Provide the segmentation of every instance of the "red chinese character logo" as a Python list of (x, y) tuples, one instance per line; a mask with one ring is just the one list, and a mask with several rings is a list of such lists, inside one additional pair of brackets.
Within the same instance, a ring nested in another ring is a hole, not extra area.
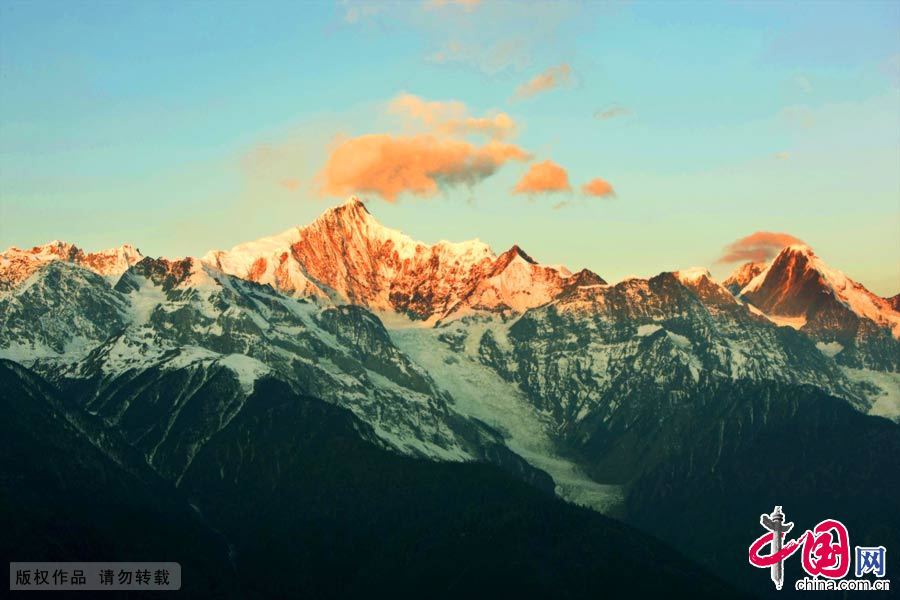
[(835, 579), (846, 577), (850, 567), (850, 548), (847, 528), (839, 521), (832, 519), (822, 520), (812, 531), (807, 531), (804, 535), (804, 550), (802, 556), (802, 563), (805, 571), (812, 576), (821, 575), (828, 578)]
[[(783, 562), (802, 547), (802, 566), (810, 576), (837, 579), (845, 577), (850, 569), (850, 546), (847, 528), (839, 521), (832, 519), (826, 519), (816, 525), (814, 529), (806, 531), (795, 540), (785, 541), (783, 536), (792, 530), (794, 524), (785, 522), (780, 506), (777, 506), (771, 515), (761, 515), (760, 524), (769, 531), (757, 539), (749, 548), (749, 563), (755, 567), (771, 569), (771, 577), (777, 589), (781, 589), (784, 577)], [(770, 550), (768, 554), (762, 554), (767, 546)]]

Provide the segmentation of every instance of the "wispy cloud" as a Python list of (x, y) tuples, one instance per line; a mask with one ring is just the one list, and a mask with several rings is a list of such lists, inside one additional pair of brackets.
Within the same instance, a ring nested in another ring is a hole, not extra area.
[(448, 41), (426, 57), (428, 61), (438, 64), (461, 64), (474, 66), (488, 75), (494, 75), (510, 68), (520, 69), (524, 67), (528, 57), (528, 42), (519, 38), (509, 38), (490, 42), (478, 41), (471, 41), (465, 42), (454, 39)]
[(526, 99), (564, 85), (568, 85), (571, 78), (571, 68), (567, 63), (563, 63), (549, 68), (539, 74), (517, 88), (514, 97), (518, 99)]
[(344, 140), (334, 149), (320, 175), (323, 193), (327, 195), (345, 195), (349, 193), (373, 193), (390, 202), (394, 202), (400, 194), (409, 193), (418, 196), (431, 196), (442, 186), (473, 185), (493, 174), (507, 162), (528, 160), (529, 155), (517, 146), (496, 141), (477, 146), (463, 140), (439, 137), (431, 135), (397, 136), (386, 134), (370, 134)]
[(787, 161), (791, 159), (791, 154), (785, 151), (781, 151), (776, 153), (775, 152), (774, 157), (778, 160), (783, 161)]
[(391, 35), (399, 28), (416, 31), (424, 42), (423, 55), (430, 63), (472, 67), (492, 77), (508, 70), (521, 71), (532, 65), (536, 55), (546, 57), (548, 51), (554, 51), (562, 29), (569, 26), (582, 8), (578, 3), (567, 0), (548, 2), (492, 2), (472, 0), (427, 0), (396, 2), (377, 2), (366, 0), (339, 0), (343, 24), (352, 26), (371, 25), (370, 29)]
[(772, 258), (786, 246), (794, 244), (803, 244), (802, 240), (786, 233), (758, 231), (750, 235), (739, 239), (726, 246), (722, 256), (716, 262), (721, 263), (748, 262), (746, 261), (761, 262), (766, 261)]
[(394, 98), (388, 105), (389, 112), (401, 115), (412, 121), (422, 125), (428, 130), (443, 134), (463, 136), (473, 134), (479, 134), (494, 139), (503, 139), (515, 134), (516, 122), (506, 113), (496, 112), (483, 117), (470, 116), (467, 107), (460, 101), (428, 101), (411, 94), (401, 94)]
[(533, 164), (513, 189), (513, 193), (520, 194), (540, 194), (567, 191), (571, 189), (567, 172), (563, 167), (549, 160)]
[(627, 116), (631, 114), (631, 110), (624, 106), (617, 104), (613, 104), (603, 109), (599, 110), (594, 113), (595, 118), (602, 120), (607, 120)]

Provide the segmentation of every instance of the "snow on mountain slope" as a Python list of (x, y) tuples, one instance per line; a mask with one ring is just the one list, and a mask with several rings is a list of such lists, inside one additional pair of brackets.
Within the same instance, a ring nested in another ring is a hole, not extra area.
[(73, 244), (56, 240), (46, 244), (23, 250), (13, 246), (0, 255), (0, 292), (13, 289), (41, 268), (54, 261), (64, 261), (79, 265), (101, 275), (114, 279), (142, 258), (140, 251), (128, 244), (118, 247), (91, 253), (86, 253)]
[(0, 295), (0, 357), (9, 358), (30, 367), (38, 360), (48, 362), (48, 367), (59, 362), (80, 360), (96, 345), (126, 326), (128, 319), (128, 302), (111, 288), (104, 277), (66, 260), (50, 259), (17, 286)]
[[(845, 398), (865, 412), (871, 407), (866, 393), (850, 383), (836, 365), (802, 334), (782, 331), (735, 300), (730, 293), (703, 273), (690, 275), (665, 273), (648, 280), (630, 279), (613, 286), (579, 287), (549, 304), (528, 311), (509, 325), (502, 340), (492, 331), (483, 333), (479, 341), (482, 362), (491, 366), (501, 377), (518, 383), (538, 409), (552, 414), (561, 435), (576, 441), (603, 423), (637, 411), (653, 411), (679, 397), (689, 398), (697, 390), (722, 381), (770, 381), (817, 386)], [(457, 336), (465, 340), (465, 330)]]
[[(614, 510), (623, 500), (621, 486), (596, 483), (572, 460), (562, 457), (554, 445), (552, 419), (536, 410), (523, 390), (511, 382), (497, 376), (496, 372), (480, 362), (478, 342), (484, 331), (495, 330), (498, 337), (505, 328), (495, 317), (480, 317), (466, 321), (456, 320), (448, 327), (439, 329), (410, 326), (392, 328), (389, 333), (397, 346), (427, 371), (433, 374), (438, 385), (453, 397), (452, 409), (461, 414), (484, 422), (502, 433), (507, 446), (534, 466), (551, 474), (557, 487), (557, 494), (572, 502), (590, 507), (602, 512)], [(463, 333), (466, 343), (455, 349), (444, 340)]]
[(329, 289), (311, 280), (293, 254), (292, 246), (300, 240), (301, 234), (299, 228), (292, 228), (280, 234), (239, 245), (228, 251), (211, 251), (200, 260), (226, 273), (263, 284), (268, 284), (281, 291), (304, 297), (308, 296), (326, 299), (330, 298)]
[(510, 311), (515, 314), (520, 314), (531, 308), (546, 304), (571, 287), (576, 286), (606, 284), (604, 280), (590, 271), (584, 270), (574, 275), (564, 267), (551, 267), (540, 265), (516, 245), (495, 260), (489, 271), (468, 290), (463, 293), (459, 302), (448, 310), (442, 317), (442, 321), (479, 311), (494, 312)]
[(732, 293), (736, 295), (755, 277), (766, 268), (766, 263), (762, 262), (753, 262), (752, 261), (743, 264), (734, 270), (722, 283)]
[(452, 460), (472, 459), (472, 442), (448, 420), (447, 398), (435, 389), (432, 379), (393, 346), (380, 321), (361, 307), (323, 307), (307, 299), (286, 296), (267, 286), (233, 277), (195, 259), (168, 260), (147, 258), (125, 272), (113, 290), (96, 284), (79, 292), (80, 296), (109, 293), (117, 296), (121, 309), (121, 326), (96, 342), (91, 354), (64, 372), (65, 377), (91, 381), (104, 388), (125, 374), (156, 369), (174, 353), (192, 347), (197, 360), (203, 351), (242, 376), (256, 376), (259, 363), (306, 394), (346, 407), (368, 422), (387, 443), (403, 453)]
[(850, 379), (866, 386), (873, 401), (869, 414), (896, 420), (900, 417), (900, 373), (893, 372), (882, 372), (866, 369), (855, 369), (844, 366), (843, 370)]
[(455, 243), (443, 241), (430, 245), (419, 242), (398, 231), (385, 227), (375, 220), (361, 201), (354, 197), (339, 206), (328, 210), (309, 225), (292, 229), (276, 236), (240, 245), (229, 251), (210, 252), (203, 258), (204, 262), (235, 276), (269, 284), (281, 291), (300, 297), (311, 296), (338, 303), (353, 303), (378, 311), (394, 311), (417, 319), (434, 321), (463, 310), (510, 310), (519, 312), (546, 302), (560, 292), (571, 273), (563, 267), (540, 266), (516, 246), (498, 258), (487, 245), (477, 240)]

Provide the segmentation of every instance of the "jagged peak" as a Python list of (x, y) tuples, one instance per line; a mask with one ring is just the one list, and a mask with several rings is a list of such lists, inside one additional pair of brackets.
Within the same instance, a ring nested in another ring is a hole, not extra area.
[(677, 271), (674, 274), (677, 279), (683, 283), (696, 283), (705, 278), (714, 281), (708, 269), (704, 267), (692, 267), (688, 269)]
[(600, 275), (588, 269), (585, 268), (571, 275), (567, 284), (570, 285), (582, 287), (587, 286), (604, 286), (608, 284)]
[(510, 260), (516, 257), (520, 257), (527, 262), (531, 264), (538, 264), (536, 260), (535, 260), (529, 255), (519, 246), (515, 244), (507, 250), (501, 257), (509, 256)]
[(158, 257), (159, 258), (145, 257), (130, 267), (126, 273), (148, 279), (167, 290), (177, 287), (205, 288), (218, 287), (217, 278), (227, 275), (214, 266), (194, 257), (187, 256), (174, 258)]
[[(818, 272), (821, 277), (826, 278), (827, 274), (832, 272), (813, 251), (811, 247), (804, 243), (796, 243), (784, 247), (773, 259), (743, 286), (739, 293), (741, 296), (755, 292), (763, 286), (772, 273), (777, 274), (783, 270), (787, 264), (801, 261), (805, 269), (812, 269)], [(841, 272), (840, 277), (846, 277)]]
[(363, 202), (357, 196), (351, 196), (348, 200), (323, 212), (307, 226), (298, 227), (300, 232), (324, 228), (329, 229), (337, 228), (375, 238), (392, 239), (397, 243), (417, 245), (419, 243), (400, 231), (389, 228), (381, 224), (368, 210)]
[(56, 239), (48, 242), (42, 245), (34, 247), (36, 248), (59, 247), (74, 247), (75, 245), (71, 243)]
[(497, 275), (507, 269), (512, 263), (518, 259), (529, 265), (537, 265), (538, 263), (527, 254), (517, 245), (514, 245), (496, 258), (491, 270), (491, 276)]
[(760, 297), (769, 298), (768, 305), (759, 307), (775, 314), (793, 315), (807, 305), (799, 294), (808, 293), (811, 285), (816, 286), (820, 293), (829, 294), (855, 314), (891, 328), (894, 337), (900, 338), (900, 316), (888, 301), (873, 294), (861, 284), (853, 280), (841, 271), (830, 267), (805, 244), (794, 244), (783, 249), (768, 266), (748, 283), (740, 292), (740, 296), (751, 299)]
[(809, 256), (816, 256), (812, 248), (808, 245), (804, 243), (795, 243), (787, 246), (783, 248), (779, 255), (786, 254), (803, 254)]
[(376, 222), (367, 208), (363, 201), (354, 195), (350, 197), (342, 203), (325, 210), (314, 222), (322, 220), (326, 221), (332, 220), (336, 217), (346, 218), (348, 217), (360, 219), (370, 219)]
[(364, 202), (356, 195), (352, 195), (345, 200), (340, 206), (347, 208), (362, 209), (368, 211), (366, 207)]
[(87, 252), (75, 244), (59, 240), (53, 240), (24, 250), (13, 245), (0, 255), (8, 259), (45, 261), (62, 260), (79, 263), (85, 263), (89, 266), (98, 261), (104, 261), (108, 263), (112, 260), (123, 265), (119, 270), (123, 271), (126, 267), (138, 261), (143, 256), (139, 250), (130, 244), (123, 244), (119, 246), (91, 252)]
[(736, 267), (726, 279), (725, 281), (739, 280), (751, 274), (752, 274), (751, 278), (763, 270), (767, 265), (767, 263), (763, 261), (748, 261)]
[(128, 243), (125, 243), (119, 246), (109, 248), (95, 252), (95, 254), (109, 254), (120, 253), (126, 255), (141, 255), (140, 249)]
[[(807, 271), (813, 271), (821, 278), (824, 284), (830, 287), (837, 286), (843, 288), (848, 280), (845, 274), (829, 267), (813, 250), (810, 246), (804, 243), (796, 243), (784, 247), (773, 260), (745, 285), (740, 294), (755, 292), (762, 287), (770, 276), (779, 278), (787, 274), (795, 278), (802, 272)], [(798, 262), (804, 271), (797, 272), (795, 266)]]
[(748, 283), (767, 268), (767, 262), (750, 261), (742, 264), (736, 268), (724, 279), (722, 283), (728, 290), (734, 294), (738, 294)]
[(20, 249), (16, 247), (10, 248), (9, 252), (24, 253), (35, 255), (49, 255), (60, 256), (64, 254), (69, 254), (74, 255), (81, 251), (75, 244), (56, 239), (40, 245), (37, 245), (29, 249)]
[(649, 281), (649, 277), (637, 275), (638, 274), (630, 274), (624, 276), (617, 281), (616, 281), (614, 285), (626, 284), (630, 282), (645, 282)]

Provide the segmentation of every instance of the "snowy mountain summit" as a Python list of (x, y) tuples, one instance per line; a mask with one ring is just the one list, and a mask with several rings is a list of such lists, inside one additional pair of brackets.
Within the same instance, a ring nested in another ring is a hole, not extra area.
[(896, 371), (900, 364), (900, 314), (890, 301), (874, 294), (842, 272), (830, 267), (807, 245), (795, 244), (786, 247), (739, 291), (739, 296), (754, 306), (776, 323), (793, 327), (805, 333), (820, 343), (821, 347), (853, 365), (880, 368)]
[(433, 322), (451, 315), (475, 309), (490, 311), (510, 310), (520, 312), (549, 301), (564, 290), (571, 274), (566, 268), (540, 265), (516, 246), (498, 256), (483, 242), (474, 240), (457, 243), (442, 241), (430, 245), (413, 239), (401, 232), (381, 225), (356, 196), (341, 205), (327, 210), (309, 225), (290, 229), (280, 234), (236, 246), (228, 251), (212, 251), (202, 258), (204, 262), (235, 276), (271, 285), (280, 291), (296, 296), (310, 296), (340, 303), (353, 303), (378, 311), (398, 312), (414, 319)]
[(139, 250), (129, 244), (92, 253), (86, 253), (73, 244), (55, 240), (26, 250), (12, 247), (0, 254), (0, 291), (14, 288), (50, 262), (62, 260), (85, 267), (98, 274), (113, 278), (119, 276), (144, 257)]

